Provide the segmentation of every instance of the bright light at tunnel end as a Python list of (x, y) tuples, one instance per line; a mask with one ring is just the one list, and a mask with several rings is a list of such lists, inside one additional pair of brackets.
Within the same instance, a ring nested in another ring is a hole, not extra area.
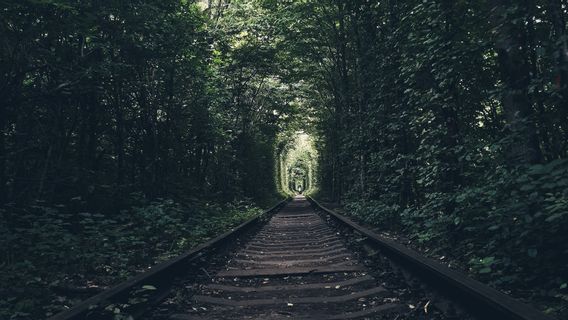
[(289, 195), (306, 194), (313, 194), (317, 189), (317, 162), (318, 156), (312, 136), (302, 130), (295, 132), (292, 136), (287, 138), (285, 145), (278, 157), (279, 187), (282, 192)]

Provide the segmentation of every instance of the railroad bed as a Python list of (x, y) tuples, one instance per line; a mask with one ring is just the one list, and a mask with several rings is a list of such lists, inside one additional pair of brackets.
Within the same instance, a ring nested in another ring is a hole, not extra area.
[(177, 320), (227, 319), (342, 319), (444, 320), (448, 319), (555, 320), (529, 306), (413, 251), (403, 245), (377, 234), (326, 208), (313, 199), (297, 197), (290, 202), (282, 202), (262, 214), (174, 259), (165, 262), (114, 287), (86, 300), (67, 311), (54, 316), (50, 320), (120, 319)]
[[(403, 315), (413, 312), (419, 302), (414, 297), (409, 301), (401, 301), (401, 288), (387, 289), (385, 279), (374, 277), (346, 246), (344, 239), (316, 214), (306, 199), (297, 196), (293, 201), (272, 217), (268, 223), (241, 249), (234, 254), (225, 266), (213, 276), (210, 282), (203, 285), (182, 305), (177, 301), (168, 301), (163, 305), (161, 315), (154, 314), (151, 318), (160, 318), (182, 320), (217, 319), (404, 319)], [(422, 319), (441, 318), (432, 311), (432, 317), (422, 317)]]

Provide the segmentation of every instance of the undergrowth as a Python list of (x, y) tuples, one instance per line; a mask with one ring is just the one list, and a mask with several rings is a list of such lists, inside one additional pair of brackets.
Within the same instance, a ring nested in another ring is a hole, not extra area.
[[(387, 194), (376, 200), (347, 200), (345, 208), (348, 213), (365, 222), (386, 231), (394, 232), (409, 240), (411, 244), (430, 256), (460, 267), (478, 279), (513, 295), (531, 302), (545, 312), (563, 317), (568, 313), (568, 278), (565, 273), (568, 259), (568, 160), (557, 160), (545, 165), (539, 165), (511, 170), (502, 167), (495, 171), (488, 171), (478, 184), (462, 188), (452, 193), (425, 193), (423, 201), (403, 209), (395, 203), (397, 197)], [(454, 209), (450, 212), (445, 211), (449, 202)]]
[[(41, 203), (21, 208), (13, 206), (7, 206), (0, 209), (0, 221), (7, 222), (0, 225), (0, 307), (0, 319), (41, 319), (66, 309), (83, 299), (119, 282), (157, 263), (177, 255), (219, 234), (260, 213), (260, 209), (248, 201), (224, 204), (197, 202), (182, 205), (166, 198), (151, 202), (144, 201), (140, 195), (132, 195), (136, 204), (132, 208), (111, 214), (88, 212), (76, 212), (77, 205), (72, 204), (49, 206)], [(81, 199), (76, 197), (75, 202), (80, 203)]]

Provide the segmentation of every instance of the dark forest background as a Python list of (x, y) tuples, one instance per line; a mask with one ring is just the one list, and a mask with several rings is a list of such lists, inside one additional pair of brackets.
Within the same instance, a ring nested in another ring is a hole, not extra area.
[(291, 89), (275, 72), (279, 67), (273, 28), (266, 22), (269, 17), (247, 10), (248, 3), (222, 4), (208, 8), (190, 1), (169, 0), (119, 1), (27, 0), (0, 2), (0, 239), (0, 319), (38, 319), (55, 313), (157, 262), (171, 257), (259, 213), (261, 209), (281, 200), (275, 182), (276, 136), (290, 123), (284, 119), (293, 113)]
[(0, 281), (0, 318), (39, 318), (55, 312), (158, 261), (164, 260), (255, 214), (282, 198), (280, 158), (300, 129), (312, 136), (318, 149), (318, 198), (341, 203), (348, 214), (395, 236), (431, 256), (451, 264), (550, 313), (565, 316), (568, 292), (565, 270), (568, 260), (568, 8), (567, 0), (478, 1), (258, 0), (209, 1), (171, 0), (96, 1), (58, 0), (0, 1)]

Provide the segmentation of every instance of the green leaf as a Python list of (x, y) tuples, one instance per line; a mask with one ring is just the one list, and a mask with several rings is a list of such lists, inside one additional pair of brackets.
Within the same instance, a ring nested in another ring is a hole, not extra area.
[[(559, 218), (560, 218), (565, 214), (562, 212), (558, 212), (560, 213), (556, 213), (550, 216), (545, 219), (546, 222), (552, 222), (558, 219)], [(556, 211), (555, 209), (554, 211)]]
[(142, 286), (142, 289), (149, 290), (156, 290), (158, 289), (154, 286), (150, 285), (146, 285)]
[(487, 274), (492, 272), (492, 269), (490, 267), (487, 267), (480, 269), (478, 273), (483, 274)]
[(491, 265), (495, 262), (495, 257), (491, 256), (492, 257), (486, 257), (481, 260), (481, 263), (486, 266), (490, 266)]
[(530, 191), (534, 189), (535, 187), (534, 185), (530, 184), (526, 184), (522, 186), (521, 186), (520, 190), (523, 191)]

